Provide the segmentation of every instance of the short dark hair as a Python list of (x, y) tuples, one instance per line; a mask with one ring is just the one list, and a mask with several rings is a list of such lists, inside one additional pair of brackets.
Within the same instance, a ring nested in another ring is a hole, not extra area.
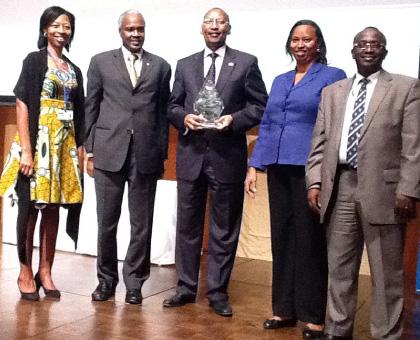
[(382, 41), (385, 46), (386, 46), (387, 43), (385, 35), (376, 27), (372, 26), (367, 26), (369, 27), (365, 27), (363, 30), (356, 34), (353, 40), (353, 43), (357, 43), (356, 42), (359, 37), (364, 31), (369, 29), (372, 30), (376, 30), (378, 33), (380, 37), (383, 41)]
[(319, 46), (319, 52), (316, 61), (323, 64), (327, 64), (327, 60), (326, 53), (327, 55), (327, 50), (324, 38), (322, 32), (320, 28), (314, 21), (305, 19), (306, 20), (300, 20), (295, 23), (292, 27), (289, 33), (285, 48), (286, 52), (286, 54), (290, 56), (293, 61), (293, 55), (291, 51), (290, 45), (292, 37), (293, 32), (294, 30), (297, 26), (306, 25), (312, 26), (315, 30), (315, 32)]
[(62, 8), (58, 6), (53, 6), (46, 9), (43, 13), (40, 18), (39, 35), (37, 44), (39, 49), (47, 47), (48, 43), (47, 37), (44, 34), (44, 30), (61, 15), (66, 15), (69, 19), (71, 27), (71, 34), (68, 42), (65, 46), (66, 50), (69, 51), (70, 46), (74, 36), (75, 30), (75, 18), (73, 14)]

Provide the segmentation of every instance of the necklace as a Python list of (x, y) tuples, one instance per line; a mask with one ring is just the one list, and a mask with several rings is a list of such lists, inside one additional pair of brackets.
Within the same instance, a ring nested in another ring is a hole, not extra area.
[(48, 55), (52, 58), (53, 58), (54, 61), (60, 64), (64, 64), (65, 63), (64, 59), (60, 56), (55, 55), (48, 49), (47, 48)]
[(51, 53), (49, 49), (47, 49), (47, 52), (48, 54), (52, 59), (57, 68), (61, 70), (66, 71), (68, 70), (68, 66), (65, 60), (61, 57), (56, 56)]
[(54, 59), (60, 64), (64, 64), (64, 60), (62, 58), (58, 57), (53, 57), (53, 59)]

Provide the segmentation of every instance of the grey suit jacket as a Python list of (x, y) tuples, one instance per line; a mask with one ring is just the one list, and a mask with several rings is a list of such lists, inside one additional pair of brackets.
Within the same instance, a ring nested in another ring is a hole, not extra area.
[(226, 52), (217, 82), (216, 88), (224, 103), (224, 110), (222, 114), (231, 114), (233, 118), (232, 127), (227, 131), (220, 132), (212, 131), (190, 131), (185, 135), (184, 119), (187, 114), (194, 113), (193, 106), (195, 100), (204, 80), (204, 52), (202, 51), (178, 61), (173, 88), (170, 100), (168, 116), (169, 120), (179, 131), (176, 168), (177, 178), (192, 180), (196, 179), (200, 173), (205, 153), (209, 151), (216, 177), (219, 181), (227, 183), (243, 182), (246, 173), (247, 159), (246, 131), (260, 122), (267, 99), (267, 94), (256, 57), (246, 53), (226, 47)]
[[(368, 108), (359, 141), (358, 158), (356, 199), (360, 202), (370, 224), (394, 224), (402, 222), (394, 215), (395, 194), (400, 193), (411, 197), (420, 198), (420, 83), (417, 79), (381, 71)], [(321, 222), (326, 218), (332, 203), (331, 196), (337, 179), (336, 174), (339, 157), (339, 148), (347, 100), (354, 78), (340, 81), (325, 88), (322, 93), (316, 125), (313, 133), (312, 146), (306, 169), (307, 188), (318, 182), (321, 186), (320, 202), (321, 206)]]
[(88, 70), (87, 95), (85, 108), (86, 114), (85, 147), (87, 152), (93, 152), (95, 168), (115, 172), (119, 171), (122, 167), (126, 158), (131, 138), (133, 138), (133, 147), (135, 151), (138, 171), (142, 173), (151, 173), (163, 171), (163, 162), (167, 157), (168, 131), (168, 124), (166, 116), (168, 99), (170, 94), (169, 83), (171, 75), (170, 65), (163, 59), (144, 50), (142, 68), (139, 80), (133, 89), (121, 49), (116, 49), (93, 56)]

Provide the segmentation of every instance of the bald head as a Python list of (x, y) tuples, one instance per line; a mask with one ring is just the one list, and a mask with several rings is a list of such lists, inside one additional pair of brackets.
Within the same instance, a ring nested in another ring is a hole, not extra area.
[(219, 8), (211, 8), (204, 16), (202, 27), (202, 32), (201, 32), (204, 37), (205, 42), (208, 48), (214, 51), (221, 47), (225, 45), (227, 36), (230, 34), (231, 27), (229, 21), (229, 17), (225, 11)]
[(211, 9), (206, 12), (203, 19), (205, 20), (207, 16), (208, 17), (209, 16), (211, 12), (216, 11), (220, 13), (225, 19), (228, 23), (230, 21), (229, 18), (228, 14), (222, 9), (217, 7)]

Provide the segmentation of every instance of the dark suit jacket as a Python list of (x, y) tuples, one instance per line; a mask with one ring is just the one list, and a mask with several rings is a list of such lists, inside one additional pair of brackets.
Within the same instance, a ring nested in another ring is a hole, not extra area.
[(137, 84), (133, 89), (121, 49), (101, 53), (93, 57), (89, 66), (87, 87), (85, 148), (88, 153), (93, 152), (95, 168), (107, 171), (116, 172), (120, 170), (125, 162), (131, 139), (131, 130), (133, 130), (133, 147), (135, 151), (138, 171), (145, 174), (159, 172), (163, 170), (163, 161), (167, 158), (168, 124), (166, 117), (169, 94), (169, 82), (171, 75), (170, 65), (163, 59), (143, 50), (143, 61), (140, 77)]
[[(392, 224), (401, 223), (394, 214), (395, 192), (420, 199), (420, 83), (417, 79), (381, 71), (367, 110), (365, 121), (359, 138), (356, 199), (361, 203), (369, 223), (374, 224)], [(345, 79), (327, 87), (323, 90), (317, 119), (312, 140), (312, 147), (306, 170), (307, 187), (317, 183), (321, 184), (320, 202), (321, 206), (321, 221), (325, 218), (330, 206), (334, 203), (331, 199), (333, 191), (337, 178), (336, 174), (339, 161), (339, 149), (347, 100), (354, 79)]]
[(233, 122), (231, 128), (224, 132), (210, 131), (190, 131), (185, 135), (184, 117), (190, 113), (194, 113), (193, 106), (195, 100), (204, 80), (204, 50), (178, 61), (172, 93), (168, 110), (168, 117), (170, 121), (179, 131), (176, 168), (177, 178), (188, 180), (194, 180), (199, 176), (205, 153), (207, 149), (215, 171), (215, 175), (218, 180), (225, 183), (242, 182), (245, 177), (247, 165), (247, 154), (246, 131), (260, 122), (267, 99), (267, 94), (255, 56), (226, 47), (225, 55), (216, 86), (224, 104), (224, 110), (222, 114), (232, 114)]

